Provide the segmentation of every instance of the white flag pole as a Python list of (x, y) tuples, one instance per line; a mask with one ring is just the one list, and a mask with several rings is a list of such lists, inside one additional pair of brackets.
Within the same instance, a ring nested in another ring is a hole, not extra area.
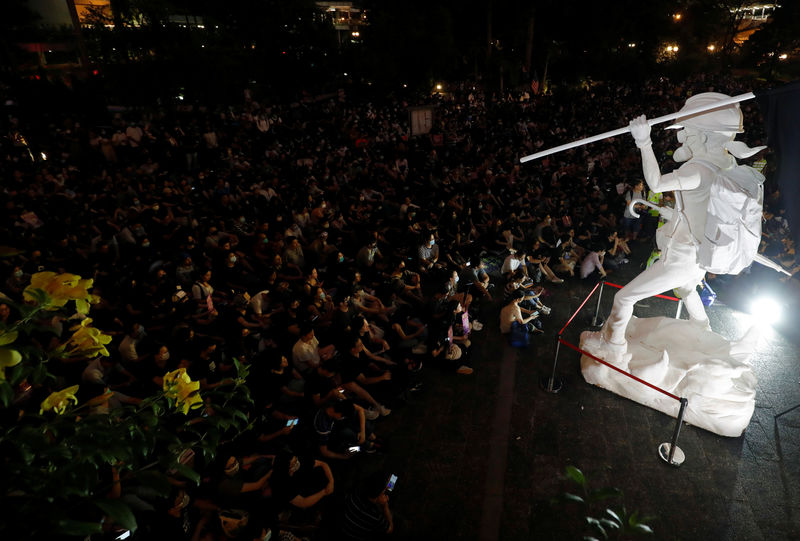
[[(680, 118), (684, 118), (726, 107), (730, 105), (751, 99), (755, 97), (754, 93), (750, 92), (704, 106), (684, 111), (676, 112), (656, 118), (648, 119), (648, 124), (651, 126)], [(545, 150), (521, 158), (519, 162), (523, 163), (553, 154), (630, 132), (630, 127), (626, 127), (617, 129)]]

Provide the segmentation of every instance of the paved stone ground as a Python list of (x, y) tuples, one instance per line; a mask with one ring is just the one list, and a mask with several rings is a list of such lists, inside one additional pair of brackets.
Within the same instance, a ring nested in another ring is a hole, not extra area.
[[(668, 416), (584, 383), (579, 372), (579, 354), (561, 347), (557, 374), (565, 385), (559, 394), (546, 393), (538, 383), (552, 371), (556, 334), (594, 285), (575, 280), (548, 287), (553, 312), (546, 322), (547, 333), (537, 336), (527, 350), (511, 348), (497, 330), (498, 299), (486, 312), (486, 328), (475, 336), (474, 375), (462, 376), (425, 366), (425, 391), (413, 396), (410, 403), (379, 422), (378, 432), (391, 441), (388, 454), (366, 457), (355, 468), (366, 471), (381, 466), (400, 476), (393, 502), (398, 539), (497, 540), (581, 539), (584, 511), (575, 504), (551, 504), (551, 500), (567, 490), (577, 490), (563, 478), (567, 464), (581, 468), (593, 488), (617, 487), (625, 493), (622, 499), (609, 500), (610, 505), (649, 516), (655, 539), (720, 540), (800, 539), (800, 408), (775, 419), (775, 415), (800, 402), (800, 325), (800, 286), (796, 280), (782, 284), (776, 272), (758, 268), (749, 276), (715, 282), (719, 300), (709, 311), (714, 331), (735, 339), (750, 325), (737, 309), (758, 292), (772, 291), (783, 299), (789, 311), (778, 331), (769, 331), (752, 363), (759, 381), (755, 413), (743, 437), (727, 438), (684, 424), (678, 443), (687, 459), (679, 469), (668, 465), (656, 455), (659, 443), (670, 441), (676, 422)], [(674, 315), (675, 305), (667, 301), (651, 299), (637, 305), (636, 316)], [(624, 284), (637, 273), (647, 247), (639, 244), (633, 261), (608, 279)], [(594, 299), (563, 335), (565, 339), (577, 344), (579, 332), (589, 327)], [(611, 292), (605, 293), (600, 314), (608, 314)]]

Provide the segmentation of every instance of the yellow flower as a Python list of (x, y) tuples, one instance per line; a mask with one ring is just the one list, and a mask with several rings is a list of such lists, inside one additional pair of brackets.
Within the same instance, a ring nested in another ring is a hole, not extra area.
[(184, 368), (180, 368), (166, 374), (163, 379), (163, 388), (165, 395), (168, 399), (175, 400), (177, 406), (186, 415), (190, 410), (202, 407), (203, 403), (202, 399), (199, 394), (200, 383), (196, 381), (192, 381)]
[(99, 355), (108, 356), (109, 353), (105, 346), (112, 341), (112, 336), (103, 334), (99, 329), (91, 327), (92, 318), (85, 318), (80, 324), (69, 328), (74, 332), (65, 346), (69, 348), (66, 356), (80, 356), (92, 358)]
[(93, 279), (83, 279), (78, 275), (67, 273), (57, 274), (53, 272), (48, 271), (36, 273), (32, 276), (30, 285), (23, 292), (26, 301), (37, 301), (31, 290), (38, 289), (48, 294), (47, 308), (54, 310), (64, 306), (71, 300), (75, 301), (77, 311), (83, 314), (88, 313), (90, 304), (98, 303), (99, 298), (87, 291), (93, 286)]
[(78, 384), (59, 391), (51, 393), (41, 404), (39, 414), (52, 410), (59, 414), (63, 414), (70, 402), (77, 404), (78, 400), (75, 395), (79, 388)]

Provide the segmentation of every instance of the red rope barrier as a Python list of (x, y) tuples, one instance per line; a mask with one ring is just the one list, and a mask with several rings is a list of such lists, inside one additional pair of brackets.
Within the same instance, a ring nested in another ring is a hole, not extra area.
[(681, 399), (675, 395), (670, 393), (643, 380), (595, 356), (564, 340), (559, 337), (558, 342), (565, 345), (574, 350), (593, 359), (594, 360), (611, 368), (661, 393), (680, 402)]
[[(680, 301), (680, 299), (675, 297), (663, 295), (653, 295), (653, 297), (655, 297), (673, 301)], [(612, 287), (619, 289), (623, 288), (625, 286), (623, 286), (605, 281), (603, 283)]]
[(558, 334), (559, 338), (575, 317), (580, 311), (586, 303), (591, 297), (600, 285), (601, 282), (598, 282), (583, 302), (573, 314)]

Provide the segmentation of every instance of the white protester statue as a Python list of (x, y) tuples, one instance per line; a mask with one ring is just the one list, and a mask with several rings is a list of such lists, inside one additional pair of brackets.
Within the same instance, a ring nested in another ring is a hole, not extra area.
[[(641, 153), (644, 177), (650, 189), (657, 193), (673, 191), (676, 199), (675, 208), (662, 210), (667, 222), (657, 230), (656, 239), (662, 257), (615, 294), (612, 310), (601, 332), (583, 332), (580, 348), (671, 392), (677, 391), (690, 398), (687, 421), (723, 435), (740, 435), (752, 415), (755, 379), (746, 364), (748, 346), (740, 342), (726, 349), (727, 342), (710, 331), (709, 321), (697, 289), (707, 270), (736, 273), (752, 261), (726, 261), (722, 267), (705, 263), (715, 257), (716, 244), (710, 241), (707, 228), (715, 218), (712, 208), (720, 171), (725, 178), (742, 179), (749, 188), (741, 192), (756, 198), (759, 210), (763, 177), (752, 168), (737, 164), (735, 157), (747, 158), (765, 147), (752, 149), (734, 139), (737, 133), (742, 133), (742, 114), (737, 104), (681, 118), (673, 125), (681, 145), (672, 157), (683, 164), (673, 172), (662, 175), (652, 147), (649, 124), (643, 116), (630, 121), (630, 130)], [(690, 320), (661, 325), (632, 319), (634, 303), (672, 289), (684, 300)], [(644, 387), (630, 380), (623, 383), (628, 388), (621, 393), (624, 376), (583, 356), (582, 369), (587, 381), (674, 415), (678, 404), (654, 405)], [(689, 98), (682, 112), (729, 98), (719, 93), (703, 93)], [(735, 232), (730, 234), (729, 245), (718, 249), (731, 254), (741, 253), (740, 240)], [(714, 397), (708, 397), (708, 378), (724, 378), (723, 373), (729, 374), (728, 385), (714, 386)], [(696, 410), (709, 399), (713, 402), (711, 418), (703, 419), (708, 413)], [(680, 360), (674, 359), (679, 341), (693, 343), (687, 352), (681, 343)], [(675, 351), (670, 351), (669, 342), (675, 342)], [(730, 396), (725, 395), (731, 388), (737, 390)], [(656, 338), (658, 328), (666, 329)], [(720, 407), (719, 400), (729, 405)], [(697, 395), (694, 401), (688, 395)]]

